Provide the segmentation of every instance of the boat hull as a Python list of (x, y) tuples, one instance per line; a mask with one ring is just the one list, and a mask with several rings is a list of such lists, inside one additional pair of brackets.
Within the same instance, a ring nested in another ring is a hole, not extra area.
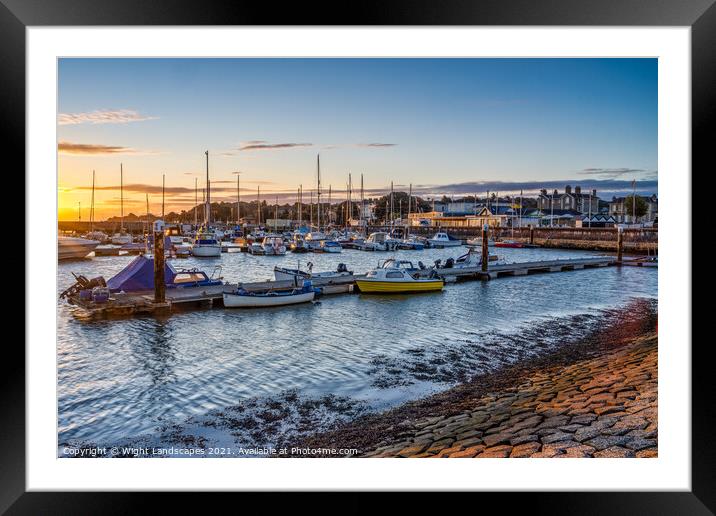
[(366, 279), (361, 280), (356, 280), (356, 285), (362, 293), (407, 293), (420, 292), (439, 291), (443, 289), (444, 284), (443, 280), (416, 281), (412, 282), (395, 282), (379, 280), (374, 281)]
[(123, 235), (125, 236), (113, 236), (111, 239), (111, 243), (115, 245), (124, 245), (132, 243), (133, 240), (131, 236), (127, 235)]
[(428, 241), (431, 247), (435, 248), (454, 247), (458, 247), (462, 245), (462, 242), (458, 240), (456, 241), (434, 241), (430, 240)]
[(76, 259), (80, 259), (85, 257), (93, 251), (100, 245), (100, 242), (86, 239), (73, 239), (62, 239), (58, 240), (58, 260)]
[(193, 246), (191, 251), (193, 256), (200, 257), (217, 257), (221, 256), (221, 247), (218, 245), (215, 246), (211, 245)]
[(270, 296), (256, 295), (256, 296), (227, 293), (222, 294), (225, 307), (234, 308), (255, 308), (279, 306), (283, 306), (311, 302), (314, 298), (316, 292), (309, 292), (291, 295), (282, 295)]
[(296, 278), (299, 278), (300, 280), (309, 279), (310, 275), (306, 274), (302, 274), (298, 272), (291, 272), (287, 270), (283, 269), (274, 269), (274, 276), (277, 281), (285, 281), (289, 280), (292, 281)]

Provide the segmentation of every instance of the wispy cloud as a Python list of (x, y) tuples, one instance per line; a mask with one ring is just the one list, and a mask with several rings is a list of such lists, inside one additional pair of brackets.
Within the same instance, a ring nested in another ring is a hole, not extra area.
[(86, 144), (63, 141), (58, 142), (58, 152), (63, 154), (82, 155), (117, 155), (121, 154), (140, 155), (155, 155), (162, 153), (155, 150), (140, 150), (125, 146), (96, 144)]
[(592, 176), (607, 179), (614, 179), (626, 177), (648, 179), (656, 179), (657, 175), (657, 171), (636, 168), (620, 167), (618, 168), (587, 168), (578, 172), (578, 174)]
[(121, 124), (156, 119), (157, 117), (143, 115), (133, 110), (124, 109), (120, 110), (98, 110), (89, 112), (71, 113), (60, 113), (58, 116), (58, 125), (64, 125), (93, 124)]
[[(131, 192), (155, 194), (157, 193), (161, 194), (162, 190), (162, 185), (132, 184), (126, 184), (122, 186), (123, 191)], [(194, 188), (184, 187), (172, 187), (166, 186), (164, 190), (166, 194), (176, 195), (183, 194), (194, 193)], [(120, 185), (110, 185), (108, 186), (95, 186), (93, 189), (103, 191), (120, 191)], [(82, 186), (76, 188), (79, 190), (91, 190), (92, 186)]]
[(64, 141), (60, 141), (58, 144), (58, 152), (65, 154), (85, 155), (130, 154), (134, 154), (139, 153), (134, 149), (129, 147), (104, 145), (100, 144), (83, 144)]
[(263, 150), (269, 150), (284, 149), (302, 147), (310, 147), (314, 145), (311, 143), (268, 143), (264, 141), (254, 140), (255, 141), (246, 142), (240, 145), (238, 149), (240, 151)]
[(365, 143), (325, 143), (321, 144), (307, 143), (296, 143), (292, 142), (280, 143), (271, 143), (265, 140), (250, 140), (241, 143), (238, 148), (225, 151), (220, 153), (221, 156), (235, 156), (237, 152), (263, 150), (279, 150), (297, 148), (318, 147), (325, 150), (356, 147), (363, 148), (384, 148), (393, 147), (397, 145), (396, 143), (373, 142)]

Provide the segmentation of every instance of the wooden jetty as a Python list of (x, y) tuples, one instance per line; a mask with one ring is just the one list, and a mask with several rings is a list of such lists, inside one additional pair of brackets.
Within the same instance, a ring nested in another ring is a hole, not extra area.
[[(164, 299), (159, 302), (155, 301), (154, 291), (113, 294), (107, 303), (95, 303), (74, 298), (69, 301), (73, 304), (82, 308), (91, 316), (125, 316), (146, 313), (161, 313), (184, 308), (223, 306), (223, 293), (233, 291), (239, 286), (251, 292), (266, 292), (272, 290), (285, 290), (295, 287), (294, 281), (289, 280), (282, 281), (264, 281), (210, 286), (169, 289), (165, 290)], [(475, 280), (489, 280), (507, 276), (520, 276), (539, 273), (570, 271), (609, 266), (619, 264), (613, 257), (601, 257), (525, 262), (508, 264), (490, 265), (487, 271), (483, 271), (480, 266), (465, 268), (441, 268), (436, 271), (445, 278), (447, 284), (458, 281)], [(353, 292), (356, 278), (364, 277), (363, 273), (332, 278), (316, 278), (312, 280), (314, 286), (322, 288), (325, 295)], [(417, 273), (426, 277), (431, 271), (426, 269)]]
[[(162, 313), (185, 307), (202, 307), (223, 306), (223, 293), (235, 291), (239, 286), (250, 292), (267, 292), (273, 290), (287, 290), (296, 286), (292, 280), (237, 283), (209, 286), (165, 289), (163, 301), (155, 302), (155, 292), (151, 290), (129, 293), (113, 293), (107, 303), (97, 303), (81, 300), (77, 297), (72, 297), (69, 301), (74, 305), (81, 307), (88, 315), (97, 316), (123, 316), (147, 313)], [(327, 295), (352, 292), (356, 279), (365, 275), (358, 274), (338, 277), (330, 279), (324, 278), (316, 278), (312, 280), (314, 286), (322, 288), (323, 294)]]
[[(439, 275), (446, 278), (450, 277), (457, 280), (470, 279), (479, 279), (488, 280), (506, 276), (519, 276), (537, 273), (579, 270), (587, 268), (604, 267), (618, 263), (613, 257), (606, 256), (602, 257), (525, 262), (489, 265), (486, 271), (479, 266), (460, 268), (440, 268), (436, 270)], [(429, 275), (430, 270), (420, 272), (421, 277)]]

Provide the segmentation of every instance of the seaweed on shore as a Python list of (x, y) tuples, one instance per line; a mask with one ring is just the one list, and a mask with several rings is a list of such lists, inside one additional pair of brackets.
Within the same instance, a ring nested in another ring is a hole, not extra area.
[[(657, 302), (651, 299), (636, 299), (621, 309), (606, 309), (596, 316), (577, 317), (577, 324), (587, 322), (586, 333), (575, 334), (566, 330), (570, 329), (568, 322), (559, 321), (553, 330), (564, 339), (555, 346), (551, 346), (549, 353), (519, 359), (510, 364), (479, 374), (473, 374), (467, 382), (460, 383), (449, 389), (425, 398), (407, 403), (379, 414), (371, 413), (345, 423), (331, 430), (297, 439), (290, 446), (320, 448), (356, 448), (360, 450), (367, 450), (408, 430), (412, 421), (428, 417), (457, 415), (471, 408), (476, 400), (487, 394), (514, 387), (531, 374), (551, 368), (564, 366), (599, 355), (610, 350), (633, 342), (635, 338), (656, 332)], [(534, 338), (539, 338), (544, 331), (549, 331), (549, 322), (514, 338), (520, 340)], [(454, 382), (460, 374), (445, 375)], [(419, 364), (413, 364), (412, 368), (423, 369)]]

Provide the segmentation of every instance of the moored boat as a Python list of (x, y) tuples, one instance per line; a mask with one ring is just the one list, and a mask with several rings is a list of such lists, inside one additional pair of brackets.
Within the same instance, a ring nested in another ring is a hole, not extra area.
[[(475, 237), (477, 238), (467, 239), (465, 243), (469, 246), (473, 246), (480, 247), (482, 246), (482, 238), (480, 237)], [(492, 239), (488, 239), (488, 246), (492, 246), (494, 245), (494, 241)]]
[(198, 257), (221, 257), (221, 245), (214, 232), (206, 228), (201, 228), (196, 234), (192, 246), (192, 255)]
[(322, 252), (331, 253), (342, 253), (342, 248), (341, 244), (336, 241), (330, 240), (325, 240), (321, 242), (320, 249), (321, 247)]
[(456, 247), (462, 245), (462, 241), (451, 236), (447, 233), (443, 232), (437, 232), (432, 238), (427, 241), (431, 247), (439, 248), (450, 247)]
[(110, 240), (112, 244), (117, 245), (122, 245), (131, 244), (133, 241), (132, 235), (122, 232), (118, 232), (113, 235)]
[(261, 246), (264, 255), (271, 256), (284, 256), (286, 253), (286, 247), (283, 240), (283, 237), (278, 235), (267, 235), (263, 240)]
[[(148, 291), (154, 289), (154, 260), (152, 255), (142, 255), (137, 257), (116, 275), (105, 282), (112, 292), (129, 292)], [(185, 269), (177, 269), (170, 262), (165, 262), (164, 280), (167, 288), (183, 288), (222, 285), (222, 277), (211, 277), (205, 272), (197, 268)], [(216, 267), (215, 272), (220, 271), (220, 267)]]
[(407, 267), (401, 267), (397, 266), (385, 267), (385, 266), (369, 271), (365, 278), (356, 279), (356, 284), (361, 293), (411, 293), (437, 291), (443, 290), (444, 280), (441, 278), (419, 278), (411, 273)]
[(499, 248), (521, 248), (526, 247), (524, 243), (512, 240), (502, 240), (504, 241), (494, 242), (493, 246)]
[(85, 257), (93, 251), (100, 243), (99, 241), (81, 238), (59, 236), (58, 239), (58, 260), (73, 259), (80, 259)]
[(291, 269), (278, 266), (274, 267), (274, 276), (277, 281), (288, 280), (304, 280), (318, 278), (338, 278), (352, 275), (354, 271), (349, 271), (344, 263), (338, 264), (336, 271), (317, 272), (317, 273), (312, 272), (313, 265), (309, 261), (307, 265), (308, 271), (303, 271), (299, 268), (295, 269)]
[(224, 306), (230, 308), (253, 308), (283, 306), (304, 303), (312, 301), (315, 296), (315, 291), (310, 281), (306, 281), (302, 288), (283, 291), (271, 291), (263, 293), (253, 293), (240, 288), (233, 292), (223, 292), (223, 298)]

